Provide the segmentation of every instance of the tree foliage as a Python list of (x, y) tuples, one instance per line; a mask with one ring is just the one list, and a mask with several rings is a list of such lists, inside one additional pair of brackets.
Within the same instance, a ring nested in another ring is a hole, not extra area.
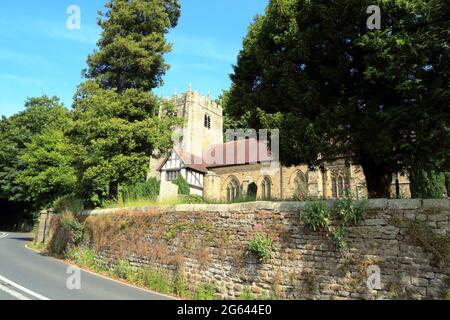
[(58, 199), (79, 197), (91, 205), (101, 205), (108, 199), (117, 199), (119, 185), (132, 185), (143, 181), (147, 175), (149, 158), (155, 149), (163, 151), (170, 147), (173, 127), (179, 123), (173, 112), (174, 108), (167, 102), (157, 98), (151, 91), (162, 83), (162, 77), (168, 68), (163, 55), (171, 50), (171, 46), (165, 38), (166, 33), (177, 24), (180, 13), (179, 0), (110, 0), (105, 4), (106, 10), (98, 21), (103, 30), (96, 51), (87, 58), (88, 69), (84, 73), (87, 80), (79, 86), (74, 98), (73, 108), (70, 112), (62, 106), (57, 98), (43, 97), (28, 99), (23, 112), (0, 121), (0, 198), (8, 201), (24, 203), (36, 210), (51, 205)]
[[(178, 123), (178, 119), (169, 116), (161, 118), (158, 117), (158, 109), (165, 103), (157, 99), (153, 94), (134, 89), (128, 89), (121, 93), (114, 90), (101, 89), (97, 82), (88, 81), (80, 86), (74, 101), (74, 129), (70, 132), (74, 143), (82, 147), (84, 151), (80, 153), (81, 182), (83, 195), (96, 205), (100, 205), (104, 200), (117, 198), (119, 184), (133, 184), (140, 181), (145, 177), (148, 170), (149, 157), (154, 149), (165, 150), (171, 146), (172, 127)], [(171, 108), (167, 104), (166, 109)]]
[(103, 30), (101, 38), (98, 42), (98, 50), (88, 57), (88, 69), (85, 73), (86, 77), (98, 81), (104, 89), (116, 89), (121, 92), (131, 88), (147, 91), (162, 85), (162, 78), (169, 66), (164, 63), (164, 54), (171, 51), (171, 44), (166, 40), (165, 35), (169, 30), (177, 25), (180, 14), (180, 5), (178, 0), (111, 0), (105, 4), (107, 10), (102, 13), (98, 23)]
[(411, 185), (411, 194), (413, 198), (434, 199), (442, 198), (447, 195), (446, 182), (446, 178), (445, 173), (437, 172), (433, 170), (416, 169), (412, 169), (409, 174)]
[[(41, 202), (40, 192), (48, 194), (49, 189), (57, 190), (56, 185), (50, 185), (65, 179), (66, 172), (58, 170), (67, 164), (65, 156), (70, 158), (69, 153), (65, 154), (69, 148), (62, 132), (69, 129), (71, 125), (70, 112), (60, 103), (58, 98), (54, 97), (43, 96), (28, 99), (25, 104), (25, 110), (9, 118), (3, 118), (0, 122), (0, 198), (19, 203), (33, 203), (32, 208), (39, 205), (33, 201)], [(52, 165), (54, 171), (50, 174)]]
[(326, 161), (341, 157), (363, 168), (371, 197), (389, 197), (393, 174), (412, 168), (448, 164), (450, 145), (448, 102), (450, 98), (449, 53), (450, 7), (445, 0), (389, 0), (375, 1), (382, 9), (382, 30), (368, 30), (366, 9), (374, 1), (348, 0), (323, 1), (317, 0), (271, 0), (264, 16), (256, 17), (254, 23), (250, 26), (231, 78), (233, 83), (227, 98), (226, 113), (236, 121), (247, 119), (247, 125), (257, 129), (263, 127), (281, 129), (281, 160), (285, 165), (307, 163), (313, 166), (321, 166)]

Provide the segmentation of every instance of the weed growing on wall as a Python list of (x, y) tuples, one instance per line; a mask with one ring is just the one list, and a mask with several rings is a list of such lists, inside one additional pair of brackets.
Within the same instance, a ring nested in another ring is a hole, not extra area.
[(337, 200), (336, 205), (337, 210), (342, 226), (352, 225), (356, 225), (360, 223), (367, 209), (367, 200), (363, 201), (355, 201), (353, 197), (349, 191), (346, 191), (345, 197)]
[(62, 227), (69, 231), (70, 235), (70, 243), (76, 246), (78, 245), (82, 242), (84, 234), (84, 224), (80, 223), (72, 214), (67, 213), (63, 215), (61, 219), (61, 223)]
[(278, 237), (271, 232), (269, 228), (264, 228), (261, 224), (257, 224), (254, 228), (250, 233), (250, 238), (248, 246), (250, 251), (257, 256), (260, 262), (265, 262), (271, 258), (273, 253), (274, 247), (274, 242), (278, 241)]
[(251, 288), (245, 287), (239, 298), (241, 300), (245, 301), (256, 300), (255, 296), (254, 295), (250, 289)]
[(304, 210), (300, 210), (300, 215), (304, 222), (306, 226), (315, 231), (323, 231), (328, 233), (330, 227), (332, 223), (331, 211), (328, 206), (328, 202), (321, 200), (316, 201), (307, 201)]
[(347, 227), (351, 225), (356, 225), (360, 223), (367, 208), (367, 201), (355, 201), (351, 193), (347, 191), (344, 198), (336, 200), (337, 217), (336, 221), (333, 221), (332, 216), (332, 211), (325, 200), (307, 201), (304, 209), (300, 211), (300, 216), (303, 220), (306, 226), (314, 231), (320, 231), (331, 237), (339, 250), (345, 254), (348, 250), (348, 245), (345, 240), (347, 233)]
[(439, 269), (443, 270), (449, 266), (450, 262), (450, 237), (447, 235), (440, 235), (435, 233), (432, 229), (422, 222), (409, 220), (405, 219), (404, 225), (406, 225), (409, 237), (417, 244), (424, 248), (424, 250), (432, 254), (436, 262)]
[(68, 247), (75, 246), (79, 245), (83, 240), (84, 234), (84, 224), (78, 221), (76, 217), (70, 212), (67, 212), (57, 218), (52, 220), (50, 228), (52, 232), (49, 242), (47, 244), (47, 250), (50, 254), (59, 255), (63, 254)]

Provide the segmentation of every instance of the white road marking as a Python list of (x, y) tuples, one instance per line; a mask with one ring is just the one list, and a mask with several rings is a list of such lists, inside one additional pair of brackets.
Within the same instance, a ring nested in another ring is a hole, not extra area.
[(32, 300), (25, 296), (7, 287), (1, 284), (0, 285), (0, 290), (20, 300)]
[(43, 296), (16, 283), (0, 275), (0, 281), (4, 283), (8, 284), (23, 292), (40, 300), (51, 300)]
[(9, 235), (6, 233), (0, 232), (0, 239), (5, 238)]

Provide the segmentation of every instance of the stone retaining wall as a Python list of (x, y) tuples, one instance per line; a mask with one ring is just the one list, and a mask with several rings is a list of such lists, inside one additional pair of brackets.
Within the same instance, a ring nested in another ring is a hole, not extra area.
[[(133, 266), (148, 266), (166, 271), (173, 276), (180, 274), (192, 285), (214, 282), (218, 289), (218, 299), (237, 299), (245, 291), (250, 291), (257, 296), (275, 296), (282, 299), (442, 299), (448, 291), (450, 269), (448, 262), (438, 267), (438, 260), (433, 252), (433, 245), (448, 245), (450, 225), (450, 200), (369, 200), (364, 220), (357, 226), (349, 227), (346, 239), (350, 249), (348, 254), (343, 254), (326, 234), (312, 231), (305, 227), (298, 214), (305, 203), (293, 202), (262, 202), (227, 205), (182, 205), (174, 207), (150, 207), (91, 211), (86, 213), (85, 244), (95, 248), (104, 262), (113, 263), (120, 259), (127, 259)], [(248, 251), (249, 232), (259, 223), (279, 236), (273, 256), (269, 261), (262, 263)], [(428, 247), (419, 242), (409, 223), (413, 221), (432, 235), (431, 239), (438, 237), (441, 241)], [(379, 288), (376, 281), (367, 286), (371, 271), (381, 271)]]

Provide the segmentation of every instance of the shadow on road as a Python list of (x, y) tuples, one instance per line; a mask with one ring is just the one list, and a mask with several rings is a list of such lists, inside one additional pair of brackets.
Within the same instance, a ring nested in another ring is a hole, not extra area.
[(21, 241), (28, 242), (33, 240), (33, 237), (10, 237), (7, 239), (12, 240), (16, 240)]

